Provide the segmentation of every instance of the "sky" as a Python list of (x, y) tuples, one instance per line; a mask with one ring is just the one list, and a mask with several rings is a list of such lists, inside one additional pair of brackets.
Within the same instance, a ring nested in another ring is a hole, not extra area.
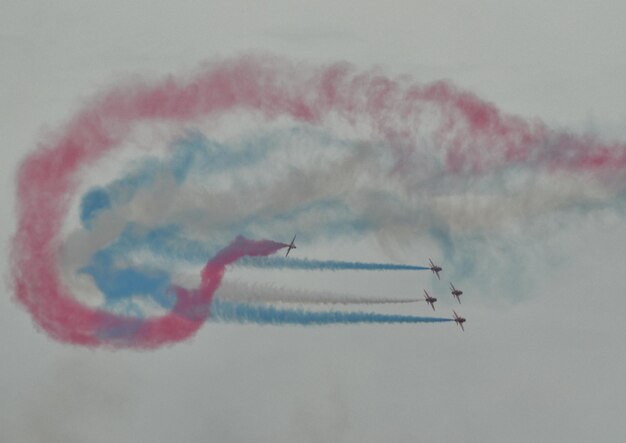
[[(503, 168), (497, 163), (485, 166), (489, 173), (467, 166), (455, 174), (443, 174), (439, 157), (431, 155), (439, 144), (454, 148), (455, 138), (437, 138), (432, 126), (409, 128), (424, 163), (405, 158), (374, 114), (357, 114), (362, 126), (350, 132), (334, 121), (300, 119), (269, 121), (248, 115), (198, 118), (184, 125), (164, 125), (131, 135), (121, 151), (87, 167), (66, 208), (58, 273), (84, 305), (103, 303), (114, 312), (172, 308), (165, 293), (137, 306), (117, 301), (101, 262), (130, 252), (122, 247), (146, 232), (129, 228), (167, 218), (203, 247), (159, 258), (130, 250), (132, 263), (165, 264), (171, 274), (149, 274), (157, 287), (166, 280), (185, 289), (199, 285), (204, 253), (213, 255), (241, 233), (287, 243), (297, 228), (300, 242), (289, 258), (425, 265), (429, 256), (444, 266), (441, 283), (427, 271), (313, 271), (245, 266), (228, 269), (221, 290), (225, 299), (247, 289), (251, 297), (329, 297), (412, 298), (426, 289), (440, 299), (435, 314), (423, 304), (324, 306), (320, 308), (408, 316), (448, 317), (452, 308), (468, 318), (464, 334), (453, 324), (359, 324), (304, 326), (203, 322), (192, 336), (145, 350), (110, 334), (96, 336), (120, 348), (83, 346), (51, 338), (16, 299), (12, 286), (11, 246), (18, 227), (18, 165), (41, 145), (53, 144), (74, 118), (114, 88), (144, 92), (168, 78), (183, 84), (236, 60), (254, 59), (296, 91), (303, 80), (339, 62), (356, 73), (383, 76), (404, 85), (428, 85), (441, 80), (507, 115), (526, 121), (556, 153), (570, 146), (559, 134), (586, 141), (576, 158), (585, 158), (586, 147), (626, 142), (624, 31), (626, 8), (622, 2), (371, 2), (335, 3), (171, 2), (97, 3), (66, 1), (53, 5), (0, 1), (0, 132), (2, 136), (2, 266), (5, 283), (0, 303), (0, 439), (21, 442), (124, 441), (451, 441), (621, 441), (624, 433), (624, 311), (624, 173), (606, 165), (591, 172), (539, 155)], [(253, 150), (258, 157), (243, 165), (236, 159), (216, 167), (198, 162), (181, 184), (163, 172), (175, 164), (171, 152), (199, 149)], [(148, 175), (157, 174), (132, 200), (92, 217), (83, 197), (99, 185), (114, 195), (116, 180)], [(266, 215), (292, 207), (304, 196), (313, 203), (296, 218), (243, 223), (241, 215), (257, 202)], [(459, 132), (481, 158), (482, 147), (497, 146), (497, 137)], [(224, 210), (202, 212), (197, 188), (225, 186), (208, 201)], [(280, 184), (267, 198), (253, 199), (241, 176), (253, 183)], [(446, 290), (449, 279), (465, 290), (460, 307)], [(158, 232), (186, 245), (176, 229)], [(212, 183), (193, 181), (207, 173)], [(146, 161), (147, 151), (159, 155)]]

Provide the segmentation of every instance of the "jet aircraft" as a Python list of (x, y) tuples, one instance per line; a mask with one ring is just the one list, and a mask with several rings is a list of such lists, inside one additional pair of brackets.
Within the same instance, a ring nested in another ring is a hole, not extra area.
[(296, 245), (294, 244), (296, 237), (296, 235), (295, 234), (291, 242), (287, 247), (288, 248), (286, 253), (285, 257), (287, 257), (289, 253), (292, 249), (296, 249)]
[(454, 316), (454, 320), (461, 328), (464, 331), (463, 323), (467, 320), (465, 318), (461, 317), (453, 310)]
[(454, 298), (456, 298), (459, 303), (461, 303), (459, 298), (463, 293), (463, 291), (456, 289), (452, 283), (450, 283), (451, 293), (452, 294)]
[(430, 266), (431, 264), (430, 269), (433, 273), (437, 275), (438, 279), (440, 279), (439, 271), (440, 272), (442, 271), (442, 268), (439, 266), (435, 265), (431, 259), (429, 257)]
[(424, 298), (428, 305), (429, 304), (430, 304), (434, 312), (435, 308), (434, 304), (437, 300), (437, 298), (431, 297), (425, 289), (424, 291), (425, 295)]

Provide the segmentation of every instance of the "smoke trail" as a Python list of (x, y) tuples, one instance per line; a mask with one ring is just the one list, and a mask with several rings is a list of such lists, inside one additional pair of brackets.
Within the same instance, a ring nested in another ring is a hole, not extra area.
[(318, 260), (278, 257), (263, 257), (261, 258), (244, 258), (236, 263), (237, 266), (260, 268), (291, 269), (298, 270), (329, 270), (333, 271), (348, 270), (357, 270), (380, 271), (388, 270), (401, 271), (429, 270), (430, 268), (422, 266), (382, 263), (353, 262), (349, 261), (325, 260)]
[[(47, 287), (38, 288), (45, 297), (37, 305), (33, 305), (35, 317), (50, 335), (70, 343), (94, 346), (153, 348), (187, 338), (195, 333), (209, 316), (214, 293), (220, 285), (226, 266), (246, 255), (254, 256), (271, 254), (288, 245), (267, 240), (261, 241), (252, 241), (239, 236), (235, 241), (219, 252), (202, 269), (200, 286), (192, 290), (179, 287), (172, 287), (176, 299), (171, 311), (166, 315), (144, 319), (112, 314), (99, 309), (93, 309), (79, 303), (64, 293), (64, 288), (56, 282), (48, 269), (40, 269), (47, 282), (52, 283)], [(28, 290), (24, 281), (17, 288), (19, 296)]]
[(323, 312), (309, 311), (302, 309), (282, 309), (272, 306), (266, 306), (244, 303), (236, 303), (214, 300), (212, 307), (212, 319), (222, 321), (234, 321), (248, 323), (283, 325), (287, 324), (294, 325), (316, 325), (339, 324), (372, 323), (437, 323), (454, 321), (449, 318), (428, 317), (401, 315), (392, 315), (367, 312), (363, 313), (334, 311)]
[(243, 303), (244, 302), (267, 303), (294, 303), (317, 304), (398, 304), (424, 302), (423, 298), (366, 297), (349, 294), (345, 294), (309, 291), (289, 289), (269, 285), (251, 284), (247, 284), (239, 282), (224, 282), (214, 298), (224, 301)]
[[(596, 136), (577, 136), (548, 128), (543, 122), (505, 115), (494, 106), (444, 81), (423, 85), (407, 80), (392, 80), (376, 72), (359, 72), (345, 63), (310, 69), (270, 57), (242, 57), (216, 63), (186, 83), (172, 78), (154, 85), (135, 84), (114, 88), (77, 113), (56, 138), (42, 140), (41, 146), (24, 160), (16, 176), (18, 225), (11, 249), (12, 279), (17, 300), (28, 309), (37, 325), (57, 340), (86, 345), (153, 347), (190, 337), (209, 313), (210, 283), (222, 281), (223, 265), (210, 265), (208, 281), (196, 291), (170, 287), (171, 270), (164, 266), (146, 278), (145, 269), (125, 269), (123, 241), (116, 256), (99, 261), (97, 253), (122, 237), (125, 227), (133, 223), (146, 230), (179, 225), (187, 242), (202, 246), (189, 252), (205, 260), (239, 232), (253, 238), (279, 238), (279, 234), (296, 231), (310, 234), (304, 243), (340, 236), (375, 235), (391, 248), (424, 237), (436, 238), (450, 260), (462, 260), (477, 273), (487, 263), (486, 251), (500, 264), (504, 255), (515, 253), (505, 231), (497, 248), (493, 246), (500, 228), (551, 214), (581, 212), (622, 205), (626, 199), (626, 144), (607, 142)], [(217, 132), (228, 117), (237, 122), (243, 116), (261, 125), (284, 124), (314, 127), (350, 140), (340, 152), (328, 152), (323, 140), (314, 148), (301, 142), (281, 145), (281, 150), (249, 157), (236, 156), (228, 142), (204, 142), (210, 154), (181, 155), (169, 169), (158, 166), (86, 194), (82, 207), (76, 194), (87, 174), (115, 152), (134, 147), (131, 141), (138, 127), (149, 132), (161, 123), (179, 128), (205, 123)], [(173, 292), (176, 299), (167, 315), (145, 319), (120, 316), (78, 301), (77, 287), (72, 284), (77, 272), (109, 290), (111, 298), (129, 299), (137, 290), (155, 293), (162, 298)], [(196, 163), (204, 163), (212, 178), (220, 167), (229, 172), (226, 178), (193, 188), (186, 179)], [(172, 260), (178, 257), (177, 243), (159, 245)], [(528, 243), (527, 225), (521, 229), (519, 245)], [(120, 278), (137, 279), (138, 285), (107, 281)], [(226, 260), (218, 252), (218, 263), (233, 265), (237, 258)], [(69, 234), (63, 229), (80, 221), (83, 225)], [(78, 212), (80, 220), (66, 220)]]
[[(337, 148), (344, 150), (353, 146), (345, 141), (337, 138), (332, 138), (327, 134), (310, 127), (295, 127), (288, 130), (280, 130), (257, 134), (226, 144), (209, 138), (197, 131), (190, 131), (173, 142), (170, 148), (171, 154), (166, 158), (161, 160), (151, 157), (139, 162), (124, 176), (105, 185), (91, 188), (82, 197), (80, 207), (80, 219), (85, 227), (90, 228), (94, 220), (105, 211), (119, 208), (130, 203), (138, 192), (154, 187), (155, 183), (171, 178), (177, 188), (182, 186), (192, 178), (202, 177), (206, 180), (210, 176), (239, 173), (247, 167), (256, 166), (268, 160), (271, 154), (295, 143), (302, 143), (303, 138), (310, 144), (325, 146), (326, 149)], [(238, 232), (243, 231), (240, 225)]]

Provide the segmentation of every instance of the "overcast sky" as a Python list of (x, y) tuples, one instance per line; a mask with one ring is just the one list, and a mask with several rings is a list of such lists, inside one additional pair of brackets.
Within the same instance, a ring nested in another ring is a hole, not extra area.
[[(188, 342), (150, 352), (92, 350), (56, 342), (40, 332), (6, 287), (0, 301), (0, 440), (14, 442), (165, 442), (248, 441), (253, 442), (502, 441), (622, 441), (626, 431), (622, 416), (626, 411), (624, 299), (626, 226), (622, 211), (610, 208), (583, 216), (576, 214), (533, 245), (511, 242), (511, 260), (524, 259), (525, 279), (514, 288), (526, 294), (522, 299), (508, 297), (505, 279), (481, 293), (481, 274), (466, 278), (462, 314), (468, 318), (465, 334), (451, 324), (301, 327), (207, 324)], [(93, 95), (123, 79), (156, 79), (193, 72), (209, 60), (255, 51), (268, 52), (312, 65), (345, 60), (365, 69), (377, 66), (390, 75), (408, 74), (422, 82), (445, 78), (495, 104), (503, 111), (530, 119), (539, 118), (552, 127), (577, 133), (593, 132), (612, 140), (626, 141), (626, 60), (624, 56), (626, 5), (623, 1), (539, 1), (293, 2), (190, 1), (186, 2), (37, 2), (0, 0), (0, 102), (2, 231), (0, 262), (6, 277), (11, 234), (15, 231), (14, 176), (18, 162), (34, 149), (46, 133), (61, 126)], [(404, 295), (413, 293), (415, 280), (387, 274), (375, 283)], [(408, 251), (390, 251), (372, 244), (371, 256), (380, 260), (410, 259)], [(455, 306), (442, 285), (423, 273), (423, 285), (440, 291), (443, 311)], [(395, 312), (410, 313), (420, 308), (401, 305)], [(316, 289), (315, 274), (302, 283)], [(332, 244), (323, 252), (333, 257)]]

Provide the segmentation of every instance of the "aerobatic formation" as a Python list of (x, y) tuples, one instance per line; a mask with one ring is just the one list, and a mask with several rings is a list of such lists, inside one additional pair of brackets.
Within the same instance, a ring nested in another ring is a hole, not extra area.
[[(294, 236), (290, 243), (274, 241), (296, 231), (301, 246), (374, 238), (390, 248), (406, 248), (423, 238), (434, 240), (448, 261), (462, 254), (464, 242), (475, 242), (513, 221), (524, 222), (547, 214), (608, 205), (625, 191), (621, 174), (626, 164), (626, 146), (591, 136), (578, 136), (553, 130), (540, 122), (504, 115), (493, 105), (444, 81), (421, 85), (405, 77), (393, 80), (374, 70), (362, 72), (345, 63), (313, 68), (266, 56), (246, 56), (214, 62), (196, 76), (153, 83), (125, 83), (99, 95), (83, 107), (59, 132), (43, 138), (39, 147), (23, 161), (17, 175), (18, 228), (12, 243), (12, 281), (16, 299), (28, 309), (36, 325), (58, 341), (89, 346), (153, 348), (190, 338), (207, 320), (276, 324), (423, 323), (456, 322), (462, 329), (465, 320), (455, 312), (453, 318), (384, 314), (371, 309), (377, 304), (424, 301), (434, 309), (437, 299), (424, 290), (424, 298), (362, 297), (246, 283), (230, 279), (231, 269), (241, 273), (274, 270), (325, 271), (431, 271), (439, 282), (442, 268), (429, 259), (429, 266), (302, 258)], [(463, 292), (450, 283), (451, 295), (460, 303)], [(371, 311), (354, 310), (341, 305), (370, 305)]]

